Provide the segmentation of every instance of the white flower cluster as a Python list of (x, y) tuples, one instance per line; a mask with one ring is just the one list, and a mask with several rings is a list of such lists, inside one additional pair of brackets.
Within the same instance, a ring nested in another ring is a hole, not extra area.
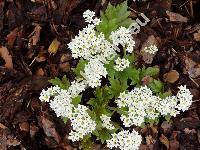
[(57, 116), (58, 117), (63, 116), (61, 117), (66, 117), (68, 118), (72, 116), (72, 111), (74, 106), (75, 105), (71, 104), (72, 100), (70, 95), (69, 94), (67, 90), (60, 90), (60, 91), (49, 103), (49, 104), (52, 109), (53, 110), (54, 110)]
[(94, 18), (95, 16), (95, 12), (88, 10), (86, 10), (83, 14), (83, 16), (85, 20), (85, 22), (96, 25), (99, 25), (100, 21), (101, 23), (100, 19), (96, 18)]
[(121, 117), (121, 119), (126, 127), (129, 127), (134, 124), (138, 126), (139, 126), (144, 122), (145, 118), (155, 119), (160, 114), (156, 111), (156, 107), (160, 100), (160, 98), (156, 96), (154, 96), (151, 90), (145, 86), (144, 87), (136, 88), (130, 92), (126, 94), (125, 92), (121, 93), (119, 97), (116, 101), (119, 108), (126, 107), (128, 108), (128, 116), (122, 114)]
[(87, 60), (94, 59), (98, 59), (103, 62), (105, 62), (110, 59), (116, 54), (112, 44), (108, 41), (105, 39), (104, 34), (100, 33), (99, 35), (96, 35), (95, 26), (99, 24), (100, 20), (96, 18), (94, 19), (93, 20), (94, 14), (95, 13), (88, 10), (84, 13), (83, 17), (84, 16), (86, 22), (93, 23), (91, 24), (90, 24), (81, 31), (80, 30), (78, 36), (75, 36), (75, 37), (68, 45), (72, 52), (72, 57), (76, 58), (81, 57)]
[(74, 98), (83, 91), (84, 91), (87, 86), (87, 83), (83, 80), (79, 79), (79, 80), (72, 82), (72, 83), (68, 90), (64, 90), (60, 88), (57, 86), (51, 87), (46, 90), (42, 90), (40, 97), (41, 102), (42, 101), (49, 102), (50, 106), (55, 112), (58, 117), (66, 117), (70, 119), (73, 129), (73, 130), (70, 134), (69, 138), (73, 141), (79, 140), (80, 139), (84, 136), (90, 133), (95, 130), (96, 124), (91, 118), (87, 112), (88, 108), (86, 106), (80, 105), (79, 104), (76, 108), (72, 103), (72, 98)]
[(111, 149), (114, 148), (119, 148), (121, 150), (138, 150), (140, 145), (142, 141), (142, 137), (134, 130), (132, 132), (126, 131), (122, 131), (117, 134), (116, 133), (112, 134), (112, 139), (108, 140), (107, 141), (107, 147)]
[(151, 90), (145, 86), (144, 87), (136, 88), (130, 92), (126, 93), (125, 92), (121, 93), (119, 97), (116, 101), (117, 104), (119, 108), (126, 107), (128, 108), (128, 115), (124, 115), (124, 114), (121, 115), (121, 119), (123, 122), (124, 126), (129, 127), (134, 124), (135, 125), (140, 126), (147, 118), (153, 120), (161, 115), (165, 115), (175, 116), (180, 113), (180, 110), (184, 111), (189, 109), (188, 108), (191, 106), (192, 102), (192, 97), (191, 92), (185, 87), (187, 86), (180, 86), (179, 89), (180, 89), (177, 95), (178, 96), (170, 96), (163, 99), (157, 96), (154, 96)]
[(88, 108), (87, 107), (82, 105), (78, 105), (76, 109), (76, 107), (74, 107), (74, 111), (71, 118), (70, 117), (71, 123), (71, 124), (73, 128), (74, 131), (71, 131), (69, 134), (69, 139), (71, 139), (73, 141), (77, 141), (83, 138), (83, 136), (87, 135), (88, 134), (92, 133), (92, 131), (94, 131), (96, 127), (96, 125), (95, 121), (93, 121), (87, 112)]
[(110, 38), (115, 46), (118, 46), (119, 44), (123, 46), (125, 49), (126, 47), (126, 51), (130, 53), (134, 52), (133, 51), (133, 47), (135, 46), (135, 42), (132, 37), (132, 35), (130, 31), (131, 30), (124, 27), (121, 27), (115, 31), (111, 32)]
[(154, 54), (158, 51), (158, 49), (156, 45), (151, 45), (149, 46), (144, 48), (144, 51), (145, 53)]
[[(72, 52), (72, 57), (77, 58), (83, 58), (89, 61), (89, 64), (85, 66), (83, 76), (91, 87), (96, 87), (100, 85), (101, 85), (101, 79), (102, 77), (106, 77), (107, 73), (105, 67), (104, 69), (104, 64), (107, 63), (116, 56), (117, 46), (120, 44), (125, 48), (127, 52), (132, 53), (135, 42), (132, 38), (131, 34), (130, 29), (126, 29), (125, 27), (121, 27), (117, 30), (111, 33), (110, 37), (109, 37), (112, 42), (106, 40), (103, 33), (97, 33), (95, 27), (102, 21), (99, 19), (95, 18), (95, 13), (89, 10), (88, 10), (84, 12), (83, 16), (85, 19), (85, 21), (89, 23), (87, 27), (83, 28), (83, 30), (78, 32), (80, 33), (68, 44), (68, 46)], [(121, 71), (125, 68), (129, 66), (129, 61), (125, 59), (121, 59), (119, 58), (116, 62), (115, 70)]]
[(190, 90), (185, 87), (187, 86), (182, 86), (182, 84), (179, 88), (179, 92), (177, 94), (178, 103), (179, 103), (177, 106), (178, 109), (183, 111), (183, 112), (187, 110), (188, 110), (188, 109), (192, 104), (192, 97), (194, 96), (192, 96), (190, 91), (188, 91)]
[[(95, 27), (102, 21), (95, 17), (95, 13), (89, 10), (84, 12), (83, 16), (86, 22), (89, 23), (82, 31), (79, 31), (79, 34), (67, 45), (71, 50), (73, 58), (82, 58), (89, 61), (85, 66), (84, 71), (80, 73), (84, 78), (84, 80), (80, 79), (71, 83), (71, 85), (68, 90), (61, 89), (57, 86), (51, 87), (49, 89), (41, 91), (40, 100), (42, 101), (49, 102), (50, 106), (55, 112), (58, 117), (60, 116), (69, 118), (72, 124), (73, 130), (70, 134), (69, 138), (73, 141), (77, 141), (85, 135), (91, 133), (95, 129), (96, 125), (87, 112), (87, 107), (80, 105), (76, 108), (72, 103), (72, 99), (79, 95), (79, 94), (85, 90), (87, 86), (94, 87), (100, 86), (102, 77), (106, 77), (107, 73), (106, 69), (103, 64), (107, 63), (116, 56), (116, 47), (120, 44), (125, 47), (127, 52), (132, 52), (135, 43), (132, 39), (129, 29), (123, 27), (119, 28), (116, 32), (112, 32), (112, 35), (110, 36), (112, 43), (110, 41), (106, 40), (103, 33), (97, 33)], [(101, 118), (104, 126), (112, 130), (114, 127), (110, 122), (110, 117), (102, 115)], [(122, 60), (117, 62), (118, 68), (120, 71), (129, 66), (129, 62), (126, 60)]]
[(97, 59), (91, 59), (87, 65), (86, 65), (84, 69), (84, 73), (82, 73), (82, 74), (89, 86), (93, 88), (101, 85), (101, 79), (102, 77), (106, 77), (107, 73), (106, 69), (103, 64), (102, 62)]
[(60, 88), (57, 86), (53, 86), (49, 88), (46, 90), (44, 88), (40, 94), (39, 100), (40, 98), (40, 100), (45, 102), (49, 102), (51, 97), (54, 95), (59, 93), (60, 92)]
[(112, 130), (116, 128), (110, 123), (111, 119), (111, 117), (109, 117), (103, 114), (103, 115), (100, 116), (102, 123), (103, 121), (102, 126), (110, 130)]
[(117, 65), (114, 66), (115, 70), (119, 71), (123, 71), (125, 68), (129, 67), (130, 63), (129, 60), (124, 58), (122, 60), (119, 56), (116, 61), (115, 59), (115, 64)]
[(72, 98), (74, 98), (78, 96), (79, 94), (85, 90), (87, 86), (87, 82), (86, 81), (81, 79), (77, 79), (77, 81), (73, 81), (71, 84), (71, 85), (68, 89), (68, 91)]

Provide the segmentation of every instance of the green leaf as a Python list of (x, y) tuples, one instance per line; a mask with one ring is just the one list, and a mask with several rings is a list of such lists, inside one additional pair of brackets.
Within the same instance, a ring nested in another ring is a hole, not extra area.
[(172, 93), (170, 92), (166, 92), (162, 93), (159, 93), (158, 96), (163, 99), (167, 97), (172, 95)]
[(78, 95), (77, 97), (73, 98), (72, 99), (72, 104), (76, 106), (81, 102), (82, 96), (83, 95)]
[(91, 136), (92, 135), (86, 135), (86, 137), (85, 135), (83, 139), (82, 139), (80, 143), (82, 143), (80, 145), (80, 149), (85, 150), (92, 150), (93, 148), (94, 143), (93, 142)]
[(170, 115), (166, 115), (165, 118), (166, 121), (169, 122), (170, 122), (171, 116)]
[(149, 86), (154, 93), (163, 93), (164, 89), (164, 84), (160, 81), (154, 79), (152, 83), (149, 84)]
[(144, 69), (146, 68), (142, 68), (142, 73), (141, 71), (142, 75), (142, 78), (146, 76), (155, 76), (159, 74), (159, 68), (155, 67), (147, 67), (149, 68)]
[(134, 53), (130, 54), (127, 54), (123, 57), (129, 60), (130, 64), (131, 64), (135, 62), (135, 58)]
[(84, 58), (81, 58), (78, 63), (76, 67), (77, 68), (74, 68), (72, 69), (75, 74), (77, 78), (82, 77), (80, 73), (80, 72), (84, 70), (85, 66), (88, 62), (89, 61), (82, 59)]
[(68, 119), (67, 117), (62, 117), (63, 122), (66, 123), (67, 123)]
[(112, 60), (108, 63), (110, 64), (105, 64), (104, 67), (106, 68), (108, 75), (110, 78), (114, 78), (115, 74), (116, 74), (116, 70), (114, 68), (114, 64), (115, 66), (114, 61), (115, 60)]
[(100, 32), (104, 33), (105, 37), (108, 39), (111, 32), (116, 30), (117, 29), (122, 26), (128, 28), (134, 21), (130, 18), (129, 17), (131, 12), (129, 11), (128, 10), (127, 1), (124, 1), (124, 2), (116, 6), (114, 6), (109, 3), (108, 7), (107, 8), (104, 13), (102, 11), (100, 15), (101, 15), (100, 20), (101, 18), (101, 23), (96, 27), (98, 32)]
[(111, 85), (109, 87), (110, 92), (113, 96), (113, 97), (117, 98), (121, 92), (122, 91), (124, 91), (124, 86), (122, 90), (121, 85), (121, 84), (119, 80), (118, 79), (110, 78), (109, 79)]
[(102, 144), (103, 143), (106, 143), (104, 142), (112, 137), (111, 134), (110, 134), (108, 129), (102, 128), (104, 129), (99, 130), (95, 132), (94, 133), (95, 136), (97, 136), (97, 140), (100, 140)]
[(70, 85), (70, 83), (67, 78), (66, 75), (64, 76), (63, 77), (61, 81), (59, 78), (55, 77), (54, 79), (50, 79), (49, 82), (55, 86), (56, 85), (57, 85), (61, 88), (64, 89), (68, 89)]

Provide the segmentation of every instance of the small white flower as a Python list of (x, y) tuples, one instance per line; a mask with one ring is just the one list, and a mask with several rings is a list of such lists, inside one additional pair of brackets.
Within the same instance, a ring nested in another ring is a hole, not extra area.
[(92, 23), (93, 19), (95, 16), (95, 12), (88, 10), (86, 10), (83, 14), (83, 16), (85, 20), (85, 22)]
[(84, 69), (84, 73), (82, 74), (89, 86), (91, 86), (93, 88), (101, 85), (101, 79), (102, 77), (106, 77), (107, 73), (106, 69), (103, 64), (103, 63), (96, 59), (92, 59), (92, 61), (91, 59), (87, 65), (86, 65)]
[(103, 114), (103, 115), (100, 116), (102, 122), (103, 122), (102, 126), (110, 130), (112, 130), (116, 128), (110, 123), (111, 119), (110, 121), (111, 117), (109, 117)]
[(176, 108), (178, 100), (176, 96), (169, 96), (167, 97), (166, 98), (161, 100), (159, 104), (158, 106), (157, 104), (157, 109), (160, 113), (160, 114), (164, 116), (168, 115), (176, 117), (175, 116), (180, 113), (177, 109), (176, 111)]
[(134, 130), (131, 132), (127, 131), (123, 130), (125, 131), (122, 131), (117, 134), (112, 134), (112, 138), (111, 139), (106, 141), (107, 143), (107, 147), (112, 149), (113, 148), (119, 148), (121, 150), (138, 150), (140, 145), (142, 141), (142, 137)]
[(54, 97), (52, 101), (49, 102), (50, 106), (55, 112), (57, 116), (57, 117), (61, 117), (59, 116), (70, 118), (72, 115), (72, 110), (74, 106), (75, 105), (71, 104), (71, 102), (72, 100), (70, 95), (67, 90), (61, 90), (58, 95)]
[(132, 37), (132, 35), (130, 31), (131, 30), (124, 27), (121, 27), (119, 28), (115, 31), (112, 31), (110, 37), (109, 37), (112, 41), (115, 46), (118, 46), (120, 44), (125, 48), (128, 53), (132, 53), (133, 51), (133, 47), (135, 46), (135, 42)]
[(40, 99), (42, 101), (49, 102), (51, 97), (59, 93), (61, 89), (57, 86), (52, 86), (50, 87), (46, 90), (43, 89), (41, 93), (40, 94), (39, 100)]
[(157, 46), (155, 45), (151, 45), (149, 46), (144, 48), (144, 52), (151, 54), (155, 54), (158, 50)]
[(71, 85), (68, 90), (68, 91), (72, 98), (77, 97), (80, 93), (84, 91), (87, 86), (87, 84), (85, 80), (79, 79), (77, 81), (73, 81), (71, 84)]
[(177, 106), (178, 109), (183, 111), (184, 112), (185, 110), (189, 110), (188, 109), (192, 104), (192, 97), (194, 96), (192, 96), (190, 91), (188, 91), (190, 90), (185, 87), (187, 86), (182, 86), (182, 84), (179, 88), (179, 92), (177, 94), (177, 98), (179, 102), (179, 104)]
[(124, 69), (129, 67), (130, 63), (131, 62), (127, 61), (129, 60), (124, 58), (122, 59), (118, 57), (116, 61), (115, 59), (115, 64), (117, 65), (114, 66), (115, 70), (119, 71), (123, 71)]
[(135, 125), (140, 126), (145, 120), (145, 118), (154, 119), (158, 117), (159, 115), (159, 114), (156, 109), (156, 104), (160, 102), (160, 98), (153, 95), (152, 91), (146, 86), (138, 88), (136, 88), (130, 92), (126, 93), (125, 92), (121, 93), (119, 97), (116, 101), (117, 105), (121, 108), (122, 107), (127, 107), (128, 109), (127, 113), (129, 114), (127, 115), (123, 115), (122, 114), (121, 119), (123, 122), (124, 126), (129, 127), (134, 124)]
[(74, 142), (75, 141), (77, 141), (81, 139), (86, 135), (91, 133), (95, 130), (96, 126), (96, 125), (95, 121), (93, 121), (87, 112), (88, 108), (86, 106), (82, 105), (78, 105), (77, 107), (74, 107), (74, 110), (72, 114), (72, 117), (70, 117), (71, 124), (73, 128), (73, 132), (72, 130), (69, 135), (70, 135), (69, 138), (70, 139)]

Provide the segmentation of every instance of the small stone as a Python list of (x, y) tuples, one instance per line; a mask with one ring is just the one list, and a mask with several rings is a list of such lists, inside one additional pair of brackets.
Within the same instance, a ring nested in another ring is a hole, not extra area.
[(175, 70), (171, 70), (171, 71), (163, 75), (164, 81), (171, 83), (175, 83), (179, 78), (179, 73)]
[(29, 132), (30, 126), (29, 128), (29, 123), (27, 122), (22, 122), (24, 123), (19, 123), (20, 130), (22, 131)]

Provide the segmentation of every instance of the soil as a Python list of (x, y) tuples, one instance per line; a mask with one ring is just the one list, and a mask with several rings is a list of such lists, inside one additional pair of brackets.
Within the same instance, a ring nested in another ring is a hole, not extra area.
[[(52, 149), (61, 150), (71, 150), (78, 147), (77, 143), (70, 142), (67, 138), (70, 128), (69, 124), (64, 124), (61, 119), (57, 118), (48, 105), (39, 101), (39, 95), (42, 89), (50, 85), (48, 81), (50, 78), (66, 76), (70, 79), (74, 79), (70, 72), (70, 68), (76, 65), (77, 61), (72, 58), (67, 45), (74, 36), (86, 25), (82, 17), (82, 13), (88, 9), (95, 11), (98, 16), (101, 10), (105, 10), (108, 3), (117, 4), (122, 2), (122, 0), (66, 0), (0, 0), (0, 53), (3, 57), (0, 57), (0, 150), (13, 150), (17, 149), (38, 150)], [(135, 2), (131, 0), (128, 3), (131, 13), (132, 19), (140, 18), (140, 13), (143, 13), (151, 20), (146, 26), (142, 27), (140, 33), (135, 36), (137, 43), (135, 50), (140, 56), (140, 50), (142, 46), (149, 37), (153, 35), (157, 41), (159, 50), (150, 63), (145, 61), (142, 57), (139, 60), (139, 65), (152, 66), (156, 66), (160, 68), (160, 72), (159, 79), (166, 84), (166, 89), (176, 94), (178, 85), (187, 85), (194, 96), (192, 105), (189, 110), (172, 119), (170, 123), (161, 120), (159, 124), (152, 127), (137, 130), (143, 135), (143, 141), (140, 150), (163, 150), (167, 149), (174, 150), (196, 150), (200, 149), (200, 42), (200, 0), (150, 0), (146, 2)], [(96, 144), (94, 149), (104, 149), (104, 145)], [(173, 69), (176, 75), (167, 76)]]

